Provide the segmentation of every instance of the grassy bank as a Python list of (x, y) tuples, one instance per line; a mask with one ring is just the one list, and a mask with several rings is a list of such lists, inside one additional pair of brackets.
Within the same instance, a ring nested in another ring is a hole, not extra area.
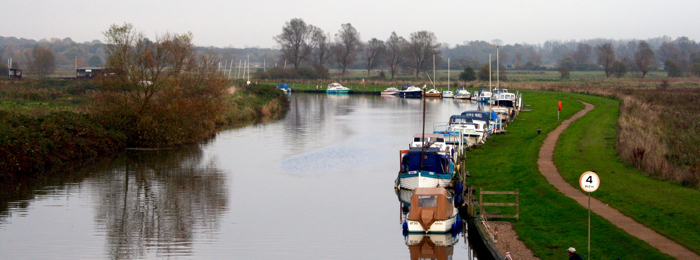
[[(539, 172), (537, 162), (540, 147), (547, 133), (551, 131), (564, 120), (583, 108), (583, 104), (574, 100), (585, 97), (590, 102), (596, 105), (607, 98), (565, 93), (524, 91), (524, 98), (532, 112), (523, 112), (514, 123), (508, 127), (508, 134), (493, 136), (482, 149), (475, 150), (467, 155), (467, 168), (473, 176), (469, 179), (470, 185), (488, 190), (514, 190), (518, 188), (521, 193), (520, 201), (521, 217), (519, 221), (513, 221), (515, 230), (528, 247), (541, 259), (560, 259), (565, 257), (565, 249), (572, 246), (577, 248), (580, 252), (586, 252), (587, 230), (587, 210), (579, 205), (573, 200), (565, 197), (549, 184)], [(650, 259), (671, 259), (671, 257), (661, 253), (644, 242), (631, 236), (600, 217), (592, 215), (592, 256), (597, 259), (635, 258)], [(564, 108), (561, 114), (561, 120), (557, 120), (556, 103), (561, 100)], [(505, 214), (509, 214), (508, 209), (487, 207), (487, 211), (502, 210)], [(494, 201), (506, 201), (511, 198), (487, 197)], [(537, 128), (543, 129), (542, 134), (537, 134)], [(616, 161), (616, 157), (606, 159)]]
[(595, 109), (576, 121), (561, 135), (554, 153), (554, 161), (563, 177), (572, 185), (577, 187), (579, 177), (584, 171), (593, 170), (601, 177), (601, 187), (591, 195), (619, 210), (624, 214), (668, 237), (695, 252), (700, 254), (700, 228), (696, 223), (700, 222), (700, 190), (683, 187), (677, 183), (658, 180), (648, 176), (618, 159), (618, 155), (615, 148), (616, 140), (616, 127), (619, 115), (619, 101), (615, 100), (584, 95), (570, 95), (574, 98), (580, 99), (595, 105)]
[[(88, 81), (57, 80), (39, 81), (27, 81), (2, 81), (0, 87), (0, 182), (7, 182), (17, 176), (38, 174), (49, 168), (79, 159), (93, 157), (121, 151), (129, 145), (129, 137), (122, 127), (110, 127), (111, 120), (103, 118), (98, 119), (92, 114), (77, 112), (83, 110), (81, 101), (65, 103), (65, 100), (87, 100), (86, 93), (95, 86)], [(222, 103), (223, 111), (214, 122), (199, 122), (191, 118), (195, 124), (211, 124), (206, 133), (201, 133), (201, 137), (183, 145), (199, 142), (211, 136), (219, 129), (276, 119), (287, 111), (289, 103), (285, 95), (274, 86), (266, 85), (249, 87), (240, 87)], [(183, 117), (181, 114), (172, 117)]]

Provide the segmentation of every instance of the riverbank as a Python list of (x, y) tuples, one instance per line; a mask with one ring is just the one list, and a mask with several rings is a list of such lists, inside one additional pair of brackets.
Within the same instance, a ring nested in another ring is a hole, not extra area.
[[(571, 246), (583, 250), (587, 237), (587, 211), (572, 200), (565, 197), (545, 181), (537, 168), (537, 162), (539, 150), (545, 135), (558, 125), (556, 103), (561, 100), (564, 108), (561, 114), (561, 120), (566, 119), (583, 108), (583, 104), (575, 100), (579, 99), (595, 104), (615, 102), (615, 100), (597, 96), (554, 92), (524, 91), (524, 98), (532, 111), (521, 113), (516, 122), (508, 127), (509, 134), (493, 136), (483, 148), (475, 150), (467, 155), (467, 170), (471, 172), (470, 185), (490, 190), (514, 190), (519, 187), (521, 193), (520, 220), (512, 221), (519, 236), (537, 257), (544, 259), (561, 257), (563, 250)], [(669, 259), (670, 257), (661, 253), (644, 242), (631, 236), (595, 214), (592, 219), (593, 234), (592, 241), (592, 256), (605, 258), (630, 257)], [(613, 126), (591, 122), (571, 126), (585, 133), (601, 130), (609, 134), (596, 136), (587, 136), (579, 140), (584, 143), (593, 137), (614, 142), (614, 124), (618, 114), (602, 112), (588, 117), (595, 121), (610, 117)], [(598, 195), (605, 189), (610, 190), (612, 183), (605, 181), (608, 177), (607, 164), (616, 163), (625, 168), (624, 164), (617, 159), (613, 152), (609, 157), (581, 157), (581, 161), (602, 163), (598, 167), (588, 168), (580, 164), (576, 166), (576, 183), (580, 174), (587, 170), (596, 170), (603, 179), (603, 184), (594, 196)], [(630, 191), (626, 200), (654, 218), (663, 218), (664, 213), (657, 213), (652, 209), (644, 210), (645, 204), (652, 203), (658, 207), (665, 204), (644, 200), (633, 193), (648, 193), (644, 190), (621, 180), (618, 185), (627, 187)], [(637, 171), (638, 177), (667, 186), (672, 190), (694, 191), (675, 184), (652, 179)], [(684, 207), (686, 212), (695, 212), (689, 204), (674, 203), (674, 207)], [(675, 230), (674, 235), (680, 244), (685, 231)], [(487, 211), (502, 210), (504, 214), (514, 214), (502, 208), (487, 209)], [(683, 222), (684, 227), (692, 226), (695, 220)], [(599, 156), (596, 151), (585, 153), (591, 156)], [(688, 197), (678, 196), (673, 199), (683, 200)], [(537, 135), (537, 128), (543, 129), (542, 134)], [(614, 145), (610, 145), (607, 149), (614, 149)], [(563, 139), (569, 138), (563, 135)], [(700, 195), (694, 195), (697, 199)]]
[[(3, 81), (0, 96), (3, 102), (0, 108), (0, 181), (7, 182), (17, 175), (32, 175), (37, 174), (49, 168), (75, 160), (120, 152), (128, 146), (129, 141), (125, 133), (102, 124), (93, 115), (81, 112), (85, 104), (81, 102), (68, 103), (64, 100), (82, 100), (87, 92), (94, 87), (90, 82), (63, 80), (44, 81)], [(249, 86), (240, 86), (226, 101), (226, 110), (216, 121), (214, 131), (227, 128), (271, 120), (283, 116), (289, 106), (289, 102), (284, 94), (272, 85)], [(215, 132), (202, 135), (209, 139)], [(46, 110), (47, 107), (59, 107), (54, 110)]]

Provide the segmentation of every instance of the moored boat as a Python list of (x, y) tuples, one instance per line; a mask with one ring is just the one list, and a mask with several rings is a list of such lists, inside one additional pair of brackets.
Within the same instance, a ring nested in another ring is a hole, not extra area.
[(455, 99), (469, 99), (472, 97), (471, 93), (464, 88), (465, 87), (461, 87), (459, 88), (458, 88), (454, 96)]
[(425, 97), (440, 98), (442, 94), (441, 93), (441, 92), (436, 89), (431, 89), (427, 91), (426, 92), (424, 95)]
[(412, 190), (419, 187), (446, 187), (450, 186), (454, 175), (454, 164), (452, 160), (451, 152), (440, 151), (439, 147), (412, 147), (408, 150), (402, 150), (400, 153), (400, 170), (397, 179), (398, 188)]
[(454, 98), (454, 94), (453, 92), (449, 90), (446, 90), (442, 92), (442, 98)]
[(483, 89), (479, 91), (479, 94), (477, 98), (477, 101), (482, 102), (488, 102), (490, 101), (492, 96), (492, 92), (490, 90), (486, 89)]
[(439, 187), (436, 188), (419, 188), (415, 189), (411, 198), (411, 204), (409, 212), (403, 225), (409, 233), (445, 233), (457, 228), (460, 221), (458, 211), (453, 205), (453, 197), (445, 188)]
[(349, 92), (349, 88), (345, 87), (338, 83), (332, 83), (328, 85), (327, 90), (326, 92), (329, 94), (346, 94)]
[(280, 83), (276, 85), (278, 89), (279, 89), (286, 93), (289, 93), (291, 90), (288, 84), (286, 83)]
[(406, 84), (402, 86), (402, 90), (400, 91), (398, 95), (402, 97), (422, 97), (423, 93), (422, 89), (416, 87), (412, 84)]
[(401, 91), (397, 89), (398, 88), (390, 87), (385, 90), (380, 92), (381, 95), (396, 95)]

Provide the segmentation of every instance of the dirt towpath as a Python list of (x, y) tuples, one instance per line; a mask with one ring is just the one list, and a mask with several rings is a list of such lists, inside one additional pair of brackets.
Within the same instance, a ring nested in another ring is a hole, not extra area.
[[(666, 237), (639, 223), (615, 209), (596, 199), (591, 198), (591, 211), (605, 218), (618, 227), (624, 230), (630, 234), (646, 242), (660, 251), (678, 259), (700, 259), (699, 255), (678, 244)], [(566, 182), (560, 174), (553, 162), (553, 152), (560, 134), (575, 120), (581, 117), (594, 108), (592, 104), (581, 102), (585, 104), (585, 109), (577, 113), (572, 117), (564, 122), (554, 130), (548, 134), (540, 151), (538, 162), (540, 172), (545, 176), (549, 183), (555, 187), (566, 196), (575, 200), (584, 207), (588, 208), (588, 196), (582, 191)]]

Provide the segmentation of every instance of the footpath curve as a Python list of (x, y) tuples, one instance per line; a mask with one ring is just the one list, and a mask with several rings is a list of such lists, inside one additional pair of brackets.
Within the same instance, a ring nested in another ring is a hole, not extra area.
[[(678, 244), (666, 237), (639, 223), (617, 210), (594, 198), (591, 198), (591, 211), (596, 214), (603, 217), (618, 227), (630, 234), (646, 242), (660, 251), (678, 259), (696, 259), (700, 260), (700, 255)], [(539, 170), (551, 185), (552, 185), (565, 195), (575, 200), (584, 207), (588, 207), (588, 196), (578, 189), (567, 183), (559, 173), (553, 162), (553, 152), (560, 134), (574, 121), (593, 109), (595, 106), (585, 102), (581, 102), (585, 105), (585, 109), (577, 113), (569, 119), (562, 122), (562, 124), (548, 134), (540, 150), (538, 162)]]

